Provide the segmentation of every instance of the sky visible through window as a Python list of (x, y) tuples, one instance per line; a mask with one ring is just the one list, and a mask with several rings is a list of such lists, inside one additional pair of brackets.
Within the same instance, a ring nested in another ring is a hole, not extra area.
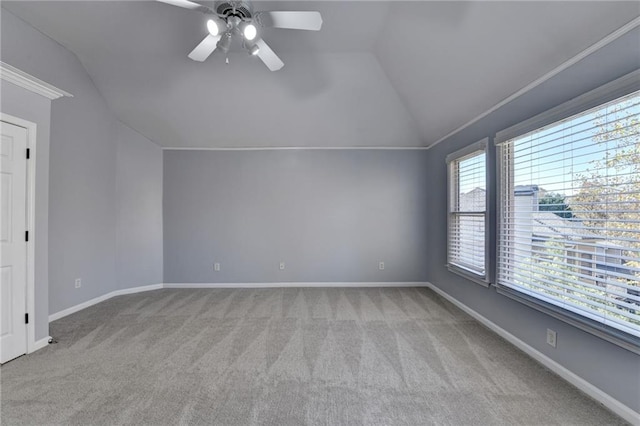
[(460, 194), (467, 193), (477, 188), (480, 188), (486, 190), (486, 169), (485, 165), (486, 159), (486, 153), (474, 154), (468, 158), (460, 160), (459, 165), (460, 174), (459, 181), (459, 188)]
[[(640, 120), (640, 90), (627, 96), (597, 107), (580, 114), (519, 137), (514, 142), (515, 153), (514, 168), (515, 185), (537, 185), (548, 192), (557, 192), (569, 197), (580, 190), (582, 180), (589, 171), (596, 171), (600, 174), (613, 176), (633, 172), (629, 170), (599, 167), (596, 163), (605, 159), (607, 153), (612, 156), (622, 149), (618, 144), (618, 138), (613, 138), (605, 142), (594, 141), (594, 136), (606, 132), (617, 123), (623, 125), (633, 120)], [(485, 171), (483, 166), (485, 160), (483, 156), (474, 156), (460, 161), (460, 169), (471, 171), (466, 175), (460, 177), (460, 193), (467, 193), (476, 188), (485, 189)], [(608, 123), (603, 126), (602, 121)]]
[(513, 173), (512, 187), (502, 189), (511, 192), (515, 196), (500, 201), (508, 204), (509, 216), (501, 234), (500, 276), (504, 283), (550, 303), (640, 337), (640, 202), (640, 90), (628, 95), (518, 137), (510, 141), (513, 151), (504, 151), (509, 156), (507, 173)]
[[(597, 136), (629, 125), (634, 120), (640, 120), (640, 91), (611, 102), (522, 136), (515, 141), (514, 177), (515, 185), (537, 185), (548, 192), (558, 192), (570, 197), (580, 190), (582, 181), (589, 172), (596, 172), (603, 176), (613, 176), (632, 172), (631, 168), (626, 169), (606, 167), (596, 162), (605, 160), (607, 155), (613, 156), (623, 149), (618, 142), (620, 138), (613, 134), (611, 138), (605, 142), (599, 142)], [(625, 138), (634, 137), (639, 144), (636, 123), (636, 133), (623, 132)]]

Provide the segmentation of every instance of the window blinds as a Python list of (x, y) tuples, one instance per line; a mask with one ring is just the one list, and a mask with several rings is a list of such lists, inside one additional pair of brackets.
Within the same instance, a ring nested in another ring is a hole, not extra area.
[(474, 274), (484, 277), (486, 272), (486, 246), (485, 242), (486, 218), (486, 142), (481, 142), (480, 149), (449, 161), (449, 189), (450, 193), (449, 208), (448, 253), (448, 262), (450, 266), (456, 266)]
[(640, 91), (638, 91), (500, 143), (499, 234), (497, 284), (640, 338)]

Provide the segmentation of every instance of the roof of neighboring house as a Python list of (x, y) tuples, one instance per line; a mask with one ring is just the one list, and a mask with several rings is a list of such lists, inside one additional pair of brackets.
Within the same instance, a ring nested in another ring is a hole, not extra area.
[(540, 197), (544, 197), (547, 195), (548, 191), (536, 184), (529, 185), (518, 185), (514, 186), (514, 196), (531, 196), (536, 194)]
[(603, 236), (597, 236), (599, 237), (593, 239), (589, 237), (587, 237), (583, 238), (583, 242), (589, 243), (593, 242), (597, 242), (598, 246), (606, 249), (610, 248), (617, 249), (624, 249), (628, 248), (623, 245), (614, 243), (609, 241), (606, 241), (602, 240)]
[(594, 239), (601, 240), (603, 237), (588, 231), (586, 227), (581, 223), (577, 221), (563, 218), (552, 212), (543, 211), (532, 212), (533, 226), (532, 234), (539, 236), (545, 236), (555, 238), (561, 238), (575, 240)]
[(531, 195), (538, 192), (540, 188), (539, 187), (538, 185), (516, 185), (514, 188), (514, 195), (518, 196), (519, 195)]
[(486, 190), (480, 187), (476, 187), (468, 192), (460, 194), (459, 202), (460, 206), (460, 210), (465, 211), (477, 211), (485, 209), (486, 201)]
[(606, 237), (591, 232), (580, 221), (573, 219), (566, 219), (559, 216), (552, 212), (544, 211), (532, 212), (533, 225), (532, 234), (537, 236), (541, 236), (553, 238), (560, 238), (588, 243), (597, 243), (598, 247), (606, 249), (625, 249), (625, 246), (604, 240)]

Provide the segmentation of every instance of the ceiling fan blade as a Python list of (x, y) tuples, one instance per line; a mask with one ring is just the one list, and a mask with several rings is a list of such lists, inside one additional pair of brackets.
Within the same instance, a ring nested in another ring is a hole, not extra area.
[(202, 62), (206, 60), (213, 52), (216, 48), (217, 44), (221, 37), (220, 35), (214, 36), (209, 34), (198, 44), (188, 56), (191, 60)]
[(213, 11), (209, 8), (203, 5), (187, 0), (157, 0), (157, 1), (179, 7), (187, 9), (199, 11), (205, 13), (212, 13)]
[(312, 30), (317, 31), (321, 29), (323, 21), (320, 12), (314, 11), (266, 11), (264, 12), (257, 12), (256, 17), (257, 21), (264, 27), (269, 27), (304, 30)]
[(271, 71), (276, 71), (282, 68), (284, 64), (278, 56), (274, 52), (264, 41), (263, 39), (259, 39), (255, 44), (259, 47), (259, 51), (257, 55)]

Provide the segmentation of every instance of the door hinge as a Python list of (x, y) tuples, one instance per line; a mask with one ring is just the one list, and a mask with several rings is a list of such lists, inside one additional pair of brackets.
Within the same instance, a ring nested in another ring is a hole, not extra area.
[(25, 324), (29, 324), (29, 314), (27, 313), (25, 313)]
[(25, 241), (27, 241), (28, 243), (29, 239), (29, 231), (27, 231), (29, 230), (25, 231)]
[(30, 159), (30, 150), (28, 147), (26, 150), (26, 159)]

